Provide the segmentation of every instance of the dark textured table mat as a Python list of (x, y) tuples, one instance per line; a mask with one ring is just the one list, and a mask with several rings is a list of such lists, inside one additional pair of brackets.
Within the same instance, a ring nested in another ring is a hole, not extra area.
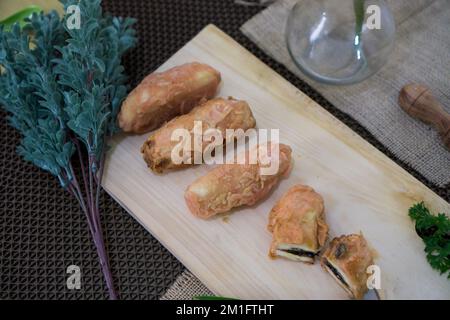
[[(0, 299), (102, 299), (107, 297), (95, 250), (83, 215), (74, 201), (61, 189), (53, 177), (22, 161), (14, 152), (19, 139), (18, 134), (6, 124), (5, 115), (2, 111), (0, 127), (0, 198)], [(397, 160), (380, 143), (355, 121), (335, 108), (307, 85), (262, 52), (239, 31), (239, 27), (248, 19), (259, 11), (260, 7), (247, 7), (236, 5), (232, 0), (104, 0), (103, 7), (115, 15), (132, 16), (139, 19), (137, 26), (140, 41), (138, 47), (126, 57), (125, 63), (132, 85), (136, 84), (147, 74), (164, 62), (209, 23), (213, 23), (230, 35), (254, 54), (391, 158)], [(101, 198), (102, 219), (115, 282), (123, 299), (155, 299), (162, 295), (184, 268), (168, 251), (103, 191)], [(80, 266), (82, 273), (82, 290), (72, 292), (66, 288), (66, 268), (72, 264)], [(450, 187), (436, 188), (406, 165), (396, 161), (448, 201), (450, 197)]]

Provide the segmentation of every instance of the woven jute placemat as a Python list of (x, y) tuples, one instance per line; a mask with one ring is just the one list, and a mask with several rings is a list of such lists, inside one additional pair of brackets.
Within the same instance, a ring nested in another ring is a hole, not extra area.
[(443, 186), (450, 182), (450, 153), (443, 145), (437, 133), (428, 126), (406, 115), (398, 106), (397, 100), (400, 89), (409, 82), (418, 82), (428, 85), (450, 113), (450, 80), (449, 65), (450, 39), (449, 35), (450, 17), (450, 6), (448, 0), (388, 0), (397, 23), (396, 47), (387, 64), (374, 76), (356, 85), (348, 86), (333, 86), (320, 84), (306, 77), (295, 65), (288, 52), (285, 40), (285, 26), (292, 7), (299, 0), (279, 0), (243, 25), (242, 31), (263, 50), (309, 84), (340, 110), (357, 120), (397, 157), (410, 165), (435, 184)]
[(170, 288), (166, 292), (161, 298), (161, 300), (192, 300), (199, 297), (206, 296), (210, 296), (214, 295), (203, 283), (190, 272), (186, 270), (178, 277)]

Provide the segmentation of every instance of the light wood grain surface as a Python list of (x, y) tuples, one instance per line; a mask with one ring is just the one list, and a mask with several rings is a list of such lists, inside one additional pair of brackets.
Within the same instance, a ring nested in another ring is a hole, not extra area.
[(105, 189), (202, 281), (216, 294), (245, 299), (346, 299), (346, 294), (318, 264), (311, 266), (280, 259), (272, 260), (267, 257), (271, 236), (266, 230), (268, 214), (275, 202), (288, 188), (297, 183), (307, 184), (323, 195), (332, 236), (362, 232), (377, 252), (377, 261), (382, 273), (381, 297), (389, 299), (399, 298), (412, 299), (416, 298), (435, 299), (450, 298), (450, 282), (430, 267), (425, 258), (422, 241), (415, 233), (413, 224), (407, 215), (409, 206), (423, 199), (432, 210), (450, 212), (450, 205), (369, 144), (326, 111), (214, 26), (208, 26), (160, 68), (160, 70), (194, 60), (210, 64), (222, 72), (223, 82), (220, 94), (247, 100), (252, 108), (259, 128), (280, 128), (281, 141), (293, 147), (294, 170), (265, 201), (254, 207), (237, 210), (226, 220), (220, 217), (209, 221), (199, 220), (190, 214), (183, 198), (184, 190), (195, 178), (205, 174), (210, 168), (202, 166), (162, 175), (155, 175), (148, 170), (140, 154), (140, 148), (148, 135), (134, 136), (121, 135), (112, 140), (113, 147), (108, 157), (104, 183)]

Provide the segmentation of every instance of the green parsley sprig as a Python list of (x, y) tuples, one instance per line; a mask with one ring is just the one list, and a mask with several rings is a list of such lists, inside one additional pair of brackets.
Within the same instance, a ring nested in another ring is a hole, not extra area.
[(422, 238), (425, 244), (425, 251), (427, 255), (427, 259), (431, 266), (442, 274), (448, 273), (446, 278), (450, 279), (450, 219), (446, 214), (442, 213), (435, 215), (431, 214), (430, 212), (423, 202), (422, 202), (415, 205), (409, 209), (409, 215), (415, 222), (416, 233)]
[[(60, 18), (56, 12), (32, 14), (22, 29), (18, 23), (8, 30), (0, 25), (0, 105), (7, 111), (10, 124), (20, 132), (23, 138), (17, 152), (28, 161), (56, 176), (64, 188), (77, 199), (85, 215), (98, 253), (101, 266), (111, 299), (116, 299), (118, 296), (113, 284), (100, 221), (99, 198), (108, 138), (118, 131), (116, 119), (121, 104), (127, 94), (126, 79), (121, 61), (125, 52), (134, 46), (136, 42), (135, 32), (132, 27), (136, 20), (117, 18), (102, 13), (101, 0), (61, 0), (66, 10), (71, 4), (80, 8), (81, 29), (70, 29), (65, 20)], [(75, 173), (72, 162), (76, 153), (81, 167), (81, 180)]]

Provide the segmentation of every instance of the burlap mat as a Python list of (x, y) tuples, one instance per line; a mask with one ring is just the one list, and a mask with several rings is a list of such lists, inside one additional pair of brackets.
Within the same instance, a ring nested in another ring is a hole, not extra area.
[(213, 294), (203, 283), (190, 272), (186, 270), (178, 277), (174, 283), (160, 299), (163, 300), (192, 300), (197, 297), (202, 296), (212, 296)]
[(397, 23), (397, 37), (396, 48), (387, 65), (373, 77), (357, 85), (341, 87), (323, 85), (310, 80), (297, 69), (290, 57), (285, 42), (285, 27), (288, 15), (296, 0), (279, 0), (244, 24), (241, 30), (262, 49), (276, 60), (283, 64), (304, 81), (308, 83), (339, 109), (356, 119), (395, 155), (437, 185), (442, 186), (450, 182), (450, 153), (443, 146), (437, 133), (428, 126), (407, 116), (397, 105), (398, 91), (407, 83), (413, 81), (427, 84), (450, 112), (450, 79), (449, 75), (450, 39), (449, 33), (450, 19), (450, 6), (448, 0), (387, 0), (393, 12)]

